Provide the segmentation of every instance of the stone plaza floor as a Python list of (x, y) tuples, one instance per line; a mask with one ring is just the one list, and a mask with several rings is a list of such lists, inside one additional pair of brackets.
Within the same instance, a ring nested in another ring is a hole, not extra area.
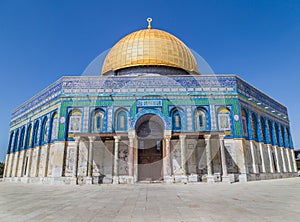
[(206, 221), (249, 221), (253, 222), (258, 221), (300, 221), (300, 178), (285, 179), (229, 184), (218, 183), (214, 184), (199, 183), (195, 184), (146, 184), (124, 185), (95, 185), (91, 186), (51, 185), (32, 184), (0, 183), (0, 221), (81, 221), (116, 221), (120, 222), (131, 221), (173, 221), (184, 222), (193, 221), (197, 222)]

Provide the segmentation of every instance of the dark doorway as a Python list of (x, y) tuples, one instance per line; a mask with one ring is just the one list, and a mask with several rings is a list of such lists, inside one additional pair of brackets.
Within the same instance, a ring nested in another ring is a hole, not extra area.
[[(138, 173), (139, 177), (138, 178), (139, 180), (154, 181), (162, 180), (162, 151), (161, 140), (140, 140), (139, 142), (140, 144), (138, 152)], [(143, 148), (141, 147), (145, 146), (148, 148)]]
[(136, 128), (138, 139), (138, 181), (158, 181), (162, 180), (163, 176), (163, 148), (162, 144), (163, 134), (163, 129), (164, 129), (162, 120), (158, 116), (148, 114), (140, 118), (137, 123)]

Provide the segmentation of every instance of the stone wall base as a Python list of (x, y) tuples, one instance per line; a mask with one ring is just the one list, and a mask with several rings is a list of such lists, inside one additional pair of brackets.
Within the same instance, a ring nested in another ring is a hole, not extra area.
[[(51, 184), (59, 184), (74, 185), (79, 184), (77, 185), (92, 184), (113, 184), (113, 178), (100, 176), (91, 178), (89, 177), (80, 177), (76, 178), (72, 177), (21, 177), (3, 178), (1, 182), (22, 183), (28, 183)], [(230, 183), (237, 182), (242, 182), (262, 180), (277, 179), (285, 178), (298, 177), (298, 173), (292, 172), (294, 173), (276, 173), (246, 174), (229, 174), (228, 177), (222, 179), (221, 181)], [(193, 175), (185, 176), (179, 175), (181, 176), (164, 176), (164, 183), (191, 183), (199, 181), (199, 175)], [(132, 184), (136, 183), (134, 177), (126, 176), (120, 176), (114, 179), (120, 184)], [(210, 183), (219, 182), (215, 180), (215, 176), (207, 177), (207, 175), (202, 175), (202, 182), (206, 182)]]
[(255, 181), (260, 180), (264, 180), (277, 179), (286, 178), (297, 177), (297, 173), (261, 173), (259, 174), (240, 174), (239, 177), (239, 182)]
[(76, 178), (66, 177), (15, 177), (11, 178), (5, 178), (4, 177), (3, 182), (22, 183), (31, 183), (48, 184), (54, 185), (57, 184), (76, 185)]

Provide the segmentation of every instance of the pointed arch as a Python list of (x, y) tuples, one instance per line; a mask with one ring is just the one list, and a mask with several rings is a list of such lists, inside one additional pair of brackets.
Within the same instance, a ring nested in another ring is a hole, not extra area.
[(31, 138), (32, 130), (32, 126), (30, 123), (27, 127), (26, 134), (26, 136), (24, 148), (26, 151), (29, 147), (30, 140)]
[(276, 140), (276, 144), (279, 146), (281, 146), (281, 140), (280, 127), (276, 122), (275, 124), (275, 128)]
[(274, 135), (274, 131), (272, 121), (270, 120), (268, 120), (269, 135), (269, 140), (272, 145), (275, 145)]
[(115, 113), (115, 131), (124, 131), (124, 132), (128, 130), (128, 111), (126, 109), (122, 108), (118, 109)]
[(287, 147), (286, 141), (285, 130), (283, 126), (281, 126), (280, 129), (282, 141), (282, 145), (283, 147)]
[(77, 133), (81, 132), (82, 124), (82, 111), (78, 109), (74, 109), (70, 111), (68, 117), (68, 131), (67, 136), (68, 134), (69, 133)]
[(262, 131), (261, 136), (261, 138), (262, 142), (266, 143), (267, 139), (267, 132), (266, 121), (264, 117), (260, 117), (261, 133)]
[(9, 143), (7, 151), (8, 154), (12, 152), (13, 147), (13, 143), (14, 131), (11, 131), (10, 136)]
[(96, 108), (92, 111), (91, 116), (90, 131), (93, 132), (99, 132), (103, 131), (104, 117), (104, 113), (105, 113), (103, 109), (99, 108)]
[(285, 128), (286, 136), (286, 148), (290, 148), (290, 145), (289, 140), (290, 140), (289, 136), (289, 132), (288, 127)]
[(17, 129), (15, 133), (14, 141), (13, 148), (13, 152), (16, 152), (18, 148), (19, 134), (19, 129)]
[(247, 138), (249, 137), (248, 126), (248, 112), (243, 108), (241, 111), (241, 116), (242, 128), (243, 136)]
[(172, 130), (175, 131), (181, 131), (183, 129), (182, 125), (183, 113), (181, 109), (176, 107), (171, 110), (170, 115), (172, 119)]
[(222, 130), (227, 131), (231, 129), (230, 111), (230, 110), (224, 106), (223, 106), (219, 108), (218, 108), (217, 112), (218, 126), (219, 130)]
[(195, 115), (195, 130), (198, 131), (206, 131), (208, 127), (207, 124), (207, 118), (208, 114), (207, 110), (203, 107), (197, 107), (195, 110), (194, 117)]
[(48, 137), (49, 142), (57, 138), (58, 126), (58, 116), (57, 112), (54, 112), (51, 116), (50, 124), (50, 128), (49, 133), (50, 131), (49, 139)]
[(32, 137), (31, 146), (34, 147), (37, 145), (38, 145), (38, 136), (39, 124), (39, 120), (36, 120), (34, 124)]
[(251, 123), (252, 135), (252, 139), (257, 140), (258, 138), (258, 131), (259, 127), (258, 126), (258, 122), (257, 115), (254, 113), (252, 113), (251, 116)]
[(25, 130), (25, 126), (23, 126), (21, 130), (19, 144), (19, 150), (18, 148), (19, 151), (24, 149), (24, 142)]
[(42, 121), (42, 125), (40, 139), (40, 146), (42, 143), (46, 143), (48, 140), (48, 123), (49, 125), (48, 121), (49, 123), (47, 116), (45, 116)]

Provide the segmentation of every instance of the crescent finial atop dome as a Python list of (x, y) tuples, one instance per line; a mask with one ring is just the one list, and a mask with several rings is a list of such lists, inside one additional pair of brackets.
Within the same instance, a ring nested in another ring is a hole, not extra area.
[(153, 28), (151, 26), (152, 18), (147, 18), (148, 25), (148, 29), (149, 29)]

